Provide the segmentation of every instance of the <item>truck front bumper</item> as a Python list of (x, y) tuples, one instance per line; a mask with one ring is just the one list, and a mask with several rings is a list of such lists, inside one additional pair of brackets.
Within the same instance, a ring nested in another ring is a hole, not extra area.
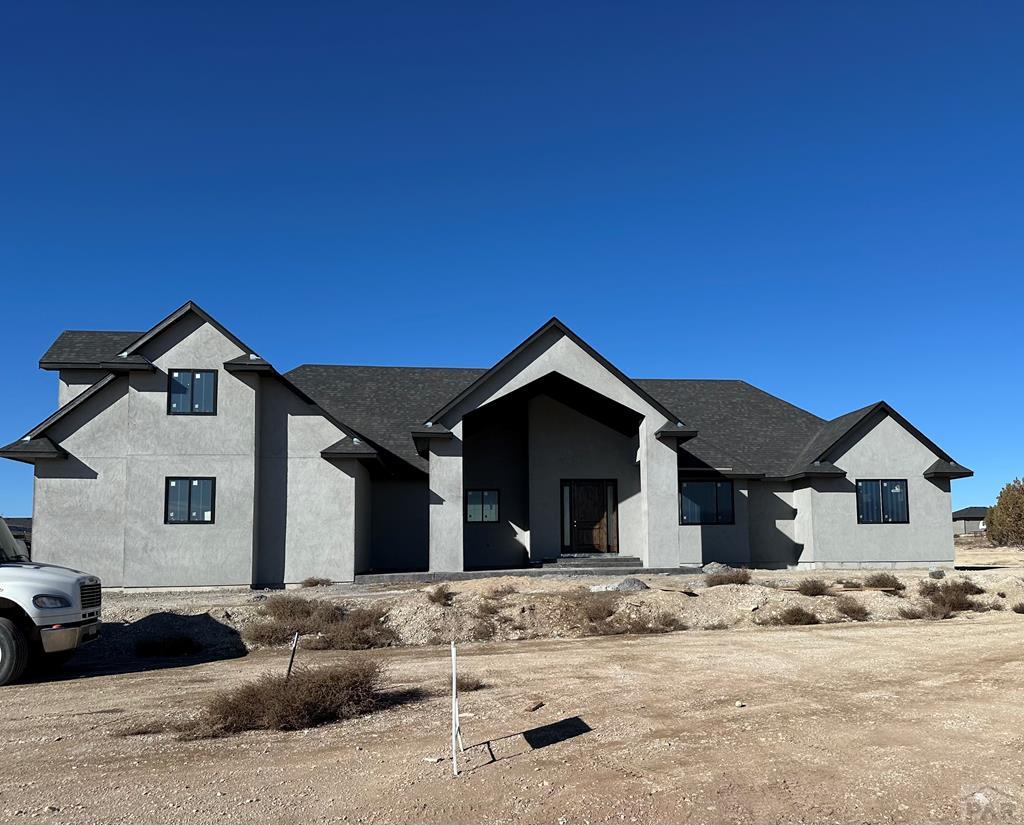
[(98, 619), (73, 624), (57, 625), (39, 628), (41, 642), (44, 652), (53, 653), (73, 650), (98, 638), (100, 630), (100, 623)]

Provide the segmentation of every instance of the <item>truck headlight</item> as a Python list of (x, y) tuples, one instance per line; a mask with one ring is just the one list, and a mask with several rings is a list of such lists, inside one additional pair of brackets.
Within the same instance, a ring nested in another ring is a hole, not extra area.
[(40, 594), (33, 597), (33, 604), (38, 608), (67, 608), (71, 606), (70, 600), (63, 596), (57, 595)]

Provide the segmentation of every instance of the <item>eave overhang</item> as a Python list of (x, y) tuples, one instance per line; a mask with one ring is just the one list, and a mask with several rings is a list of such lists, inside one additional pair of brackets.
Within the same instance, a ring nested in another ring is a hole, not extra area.
[(923, 473), (924, 477), (930, 479), (957, 479), (970, 477), (974, 475), (973, 471), (954, 461), (947, 461), (942, 459), (938, 459)]
[(156, 369), (155, 365), (146, 357), (136, 354), (131, 356), (126, 355), (120, 356), (114, 359), (100, 362), (98, 367), (113, 373), (122, 374), (134, 371), (154, 372)]
[(223, 365), (224, 369), (230, 373), (249, 373), (270, 374), (275, 373), (274, 367), (266, 360), (254, 354), (248, 354), (226, 361)]
[(358, 437), (347, 437), (342, 439), (321, 451), (321, 456), (326, 459), (377, 459), (379, 456), (377, 450)]
[(67, 453), (55, 444), (46, 436), (34, 438), (22, 439), (0, 449), (0, 457), (27, 463), (33, 463), (37, 460), (44, 459), (59, 459), (67, 457)]
[(429, 449), (429, 444), (431, 440), (450, 440), (455, 437), (453, 432), (442, 425), (431, 422), (411, 429), (411, 435), (417, 451), (421, 456), (425, 456)]
[(666, 425), (655, 432), (655, 437), (660, 440), (665, 440), (676, 439), (677, 443), (683, 443), (696, 437), (699, 434), (697, 430), (685, 427), (681, 422), (674, 426)]

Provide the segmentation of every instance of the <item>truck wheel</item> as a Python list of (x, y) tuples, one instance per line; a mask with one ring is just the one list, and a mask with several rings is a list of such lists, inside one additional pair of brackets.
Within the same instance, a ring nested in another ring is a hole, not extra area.
[(23, 633), (13, 622), (5, 618), (0, 618), (0, 686), (5, 685), (18, 679), (24, 671), (28, 661), (28, 643)]

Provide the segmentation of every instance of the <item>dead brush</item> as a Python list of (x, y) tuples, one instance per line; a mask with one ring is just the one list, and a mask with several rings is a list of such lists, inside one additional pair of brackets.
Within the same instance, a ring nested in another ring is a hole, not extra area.
[(813, 625), (821, 623), (818, 617), (813, 613), (800, 606), (789, 606), (771, 618), (770, 623), (776, 625)]
[(303, 588), (309, 588), (329, 586), (333, 583), (331, 579), (322, 577), (310, 576), (301, 581), (300, 586)]
[(261, 620), (250, 623), (243, 628), (241, 634), (246, 641), (263, 646), (279, 645), (288, 642), (296, 632), (302, 635), (318, 631), (322, 628), (341, 621), (345, 613), (344, 608), (339, 605), (324, 600), (310, 599), (295, 595), (282, 595), (269, 598), (263, 605), (260, 611)]
[(343, 613), (335, 620), (317, 629), (316, 634), (302, 639), (300, 644), (304, 649), (321, 650), (363, 650), (395, 646), (399, 644), (400, 640), (395, 630), (386, 624), (387, 611), (381, 607), (354, 608)]
[(797, 591), (804, 596), (814, 597), (826, 595), (829, 591), (829, 585), (823, 579), (817, 578), (808, 578), (800, 581), (797, 587)]
[(296, 668), (288, 679), (282, 674), (266, 674), (240, 687), (218, 693), (207, 702), (200, 717), (189, 723), (178, 726), (179, 738), (186, 739), (207, 738), (234, 734), (250, 730), (300, 730), (370, 713), (386, 704), (382, 691), (383, 670), (377, 662), (361, 658), (354, 658), (339, 664), (317, 668)]
[(426, 590), (426, 596), (429, 602), (443, 607), (447, 607), (451, 605), (454, 598), (454, 593), (449, 585), (445, 584), (440, 584)]
[(479, 677), (473, 674), (462, 673), (457, 675), (456, 680), (456, 686), (458, 691), (463, 692), (474, 692), (486, 687), (485, 682)]
[(1024, 602), (1019, 602), (1015, 604), (1011, 608), (1014, 613), (1020, 614), (1024, 614)]
[(748, 569), (729, 569), (729, 570), (705, 574), (704, 579), (705, 585), (710, 588), (721, 585), (734, 584), (740, 585), (749, 584), (751, 580), (751, 575)]
[(510, 584), (491, 587), (484, 594), (484, 598), (494, 600), (499, 600), (518, 592), (516, 588)]
[(911, 620), (925, 619), (932, 620), (940, 620), (949, 618), (953, 615), (949, 608), (933, 602), (927, 602), (924, 607), (916, 607), (906, 606), (899, 609), (898, 614), (901, 618)]
[(870, 611), (862, 604), (851, 596), (840, 596), (835, 600), (835, 605), (838, 612), (844, 616), (854, 621), (866, 621), (870, 615)]
[(868, 575), (863, 582), (865, 586), (870, 588), (893, 589), (897, 591), (902, 591), (906, 589), (906, 585), (892, 574), (885, 572), (879, 572)]
[(606, 622), (603, 628), (605, 635), (632, 635), (659, 634), (685, 630), (689, 628), (676, 616), (668, 611), (660, 611), (646, 617), (639, 613), (622, 611), (611, 622)]
[(619, 593), (613, 592), (591, 592), (581, 587), (566, 593), (562, 598), (569, 621), (581, 625), (589, 635), (601, 635), (612, 630), (609, 621), (618, 609), (620, 601)]
[(970, 597), (986, 592), (983, 588), (968, 579), (953, 579), (939, 583), (932, 580), (925, 580), (920, 583), (918, 588), (920, 595), (926, 598), (933, 604), (952, 613), (970, 610), (985, 610), (989, 608)]

